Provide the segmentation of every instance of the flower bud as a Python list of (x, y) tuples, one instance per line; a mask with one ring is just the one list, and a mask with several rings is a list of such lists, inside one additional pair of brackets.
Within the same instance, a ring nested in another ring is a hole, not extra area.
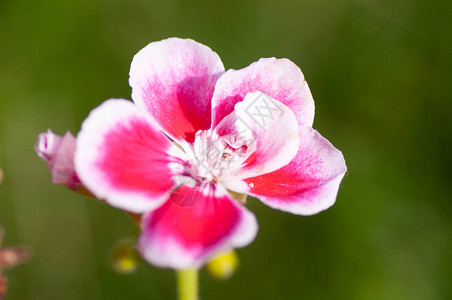
[(63, 139), (63, 137), (55, 134), (49, 129), (46, 133), (42, 133), (39, 135), (35, 146), (35, 150), (39, 157), (45, 161), (48, 162), (52, 161), (56, 155)]
[(57, 184), (65, 185), (74, 190), (79, 191), (80, 181), (75, 171), (74, 162), (74, 156), (76, 145), (76, 139), (69, 131), (63, 136), (56, 135), (50, 129), (46, 132), (39, 135), (35, 146), (35, 150), (39, 157), (48, 163), (48, 168), (52, 176), (52, 183)]
[(139, 260), (138, 256), (134, 247), (134, 241), (129, 239), (125, 239), (127, 240), (122, 240), (117, 243), (114, 247), (111, 254), (111, 263), (112, 267), (116, 272), (125, 274), (134, 272), (138, 264)]
[(225, 279), (230, 278), (235, 271), (238, 267), (239, 262), (238, 257), (235, 251), (232, 251), (219, 255), (210, 261), (206, 266), (208, 272), (213, 276), (219, 279)]
[(8, 283), (8, 278), (0, 275), (0, 299), (3, 299), (6, 295)]
[(24, 262), (30, 258), (31, 254), (30, 250), (26, 247), (2, 247), (2, 242), (4, 234), (4, 229), (0, 225), (0, 299), (4, 298), (7, 292), (8, 284), (8, 278), (3, 275), (3, 270), (11, 268), (16, 266)]

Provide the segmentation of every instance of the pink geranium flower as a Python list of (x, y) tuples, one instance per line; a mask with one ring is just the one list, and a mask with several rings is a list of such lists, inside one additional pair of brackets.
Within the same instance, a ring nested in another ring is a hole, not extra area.
[(346, 171), (345, 161), (340, 151), (336, 149), (312, 127), (314, 116), (314, 102), (301, 70), (288, 59), (263, 58), (243, 69), (225, 71), (219, 56), (208, 47), (188, 39), (172, 38), (150, 44), (135, 55), (131, 66), (129, 82), (132, 88), (132, 102), (119, 99), (109, 99), (90, 113), (77, 137), (74, 163), (77, 177), (90, 192), (111, 205), (129, 212), (143, 214), (141, 235), (138, 244), (140, 252), (146, 260), (157, 266), (179, 269), (201, 265), (208, 259), (220, 252), (248, 245), (255, 237), (258, 227), (255, 216), (236, 199), (238, 195), (247, 194), (257, 198), (272, 208), (300, 215), (312, 215), (330, 207), (335, 201), (340, 183)]

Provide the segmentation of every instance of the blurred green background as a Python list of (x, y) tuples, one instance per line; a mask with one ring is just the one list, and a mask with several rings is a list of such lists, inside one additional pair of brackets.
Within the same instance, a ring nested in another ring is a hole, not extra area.
[(0, 0), (0, 164), (6, 176), (0, 187), (0, 221), (7, 229), (5, 244), (24, 244), (33, 247), (35, 255), (30, 262), (8, 272), (11, 281), (8, 299), (176, 299), (174, 271), (154, 268), (142, 262), (135, 274), (119, 275), (109, 267), (108, 252), (119, 238), (136, 236), (137, 230), (133, 222), (121, 212), (91, 199), (77, 195), (61, 186), (52, 186), (46, 166), (32, 151), (36, 136), (51, 127), (59, 135), (70, 129), (75, 134), (91, 109), (110, 97), (130, 98), (128, 71), (133, 55), (148, 43), (172, 36), (192, 38), (209, 46), (219, 54), (227, 68), (242, 68), (262, 57), (288, 57), (303, 69), (316, 101), (315, 127), (344, 153), (349, 170), (344, 180), (335, 206), (317, 216), (299, 217), (267, 208), (256, 200), (248, 202), (260, 222), (260, 233), (252, 245), (239, 251), (241, 267), (232, 279), (222, 282), (210, 277), (204, 270), (201, 274), (201, 299), (452, 299), (452, 194), (451, 190), (452, 166), (450, 146), (452, 137), (451, 76), (451, 1), (395, 0), (373, 0), (235, 1), (222, 2), (199, 0), (192, 1)]

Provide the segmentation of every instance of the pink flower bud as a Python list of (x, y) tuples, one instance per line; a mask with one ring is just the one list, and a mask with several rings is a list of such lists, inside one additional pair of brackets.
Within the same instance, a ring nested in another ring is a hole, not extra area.
[(39, 157), (48, 163), (48, 168), (52, 176), (52, 183), (65, 185), (74, 190), (78, 190), (78, 185), (81, 183), (75, 171), (74, 162), (74, 156), (76, 145), (76, 139), (69, 131), (63, 136), (56, 135), (50, 129), (45, 133), (41, 133), (38, 137), (35, 147), (35, 150)]
[(38, 137), (35, 147), (36, 152), (40, 158), (47, 162), (49, 162), (54, 158), (61, 143), (64, 137), (54, 134), (50, 129), (45, 133), (41, 133)]

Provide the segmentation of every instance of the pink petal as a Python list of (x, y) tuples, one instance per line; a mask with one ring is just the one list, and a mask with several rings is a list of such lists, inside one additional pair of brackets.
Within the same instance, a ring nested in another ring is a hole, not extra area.
[(80, 181), (75, 171), (74, 162), (74, 156), (76, 145), (76, 138), (68, 131), (63, 137), (55, 134), (50, 130), (47, 132), (39, 135), (35, 147), (36, 152), (44, 161), (48, 162), (48, 167), (52, 177), (52, 184), (58, 184), (65, 185), (74, 190), (77, 190)]
[[(184, 185), (177, 190), (163, 206), (145, 216), (143, 226), (143, 231), (139, 240), (139, 249), (145, 259), (156, 266), (178, 269), (200, 266), (213, 256), (224, 251), (239, 247), (244, 247), (254, 240), (258, 227), (256, 220), (253, 214), (234, 200), (219, 186), (208, 185), (202, 188), (196, 187), (191, 187)], [(188, 202), (194, 204), (190, 206), (179, 204)], [(186, 197), (192, 197), (193, 201), (186, 201)]]
[(146, 109), (152, 115), (152, 120), (156, 126), (174, 139), (193, 141), (194, 135), (198, 130), (210, 128), (211, 100), (217, 78), (225, 71), (219, 56), (208, 47), (189, 39), (170, 38), (165, 40), (151, 43), (136, 54), (131, 65), (129, 83), (132, 88), (132, 98), (136, 104)]
[[(225, 118), (223, 120), (215, 130), (221, 136), (226, 140), (230, 136), (232, 142), (236, 147), (245, 144), (248, 151), (244, 154), (245, 158), (238, 168), (229, 170), (223, 179), (222, 183), (232, 190), (239, 192), (246, 192), (235, 187), (234, 179), (238, 180), (263, 174), (272, 172), (288, 164), (296, 154), (299, 146), (299, 128), (294, 114), (290, 108), (278, 101), (260, 92), (248, 93), (244, 100), (236, 104), (234, 112)], [(233, 124), (236, 128), (231, 128)]]
[(307, 125), (312, 126), (314, 115), (314, 102), (308, 86), (301, 71), (294, 63), (287, 59), (263, 58), (258, 61), (243, 69), (237, 70), (229, 70), (221, 76), (216, 85), (212, 101), (212, 128), (216, 127), (221, 121), (221, 120), (232, 112), (236, 103), (242, 101), (248, 93), (259, 91), (264, 93), (288, 106), (295, 114), (299, 125)]
[(111, 205), (131, 212), (142, 213), (159, 206), (169, 197), (169, 191), (173, 185), (172, 177), (174, 173), (171, 165), (179, 160), (170, 154), (177, 148), (159, 131), (153, 128), (148, 119), (147, 114), (131, 102), (126, 100), (114, 99), (106, 101), (91, 112), (87, 119), (83, 122), (81, 130), (77, 138), (77, 147), (75, 157), (75, 164), (78, 175), (85, 186), (98, 198), (106, 200)]
[(249, 193), (258, 198), (264, 203), (273, 208), (299, 215), (312, 215), (328, 208), (334, 204), (340, 183), (346, 171), (345, 161), (341, 152), (335, 148), (332, 144), (311, 127), (302, 126), (300, 146), (297, 154), (289, 164), (282, 168), (274, 172), (245, 180), (248, 184), (250, 188)]

